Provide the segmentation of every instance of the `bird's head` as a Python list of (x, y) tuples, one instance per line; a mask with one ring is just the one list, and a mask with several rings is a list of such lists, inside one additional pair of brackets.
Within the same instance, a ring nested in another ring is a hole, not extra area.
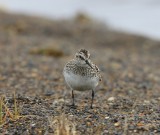
[(90, 54), (87, 50), (83, 49), (80, 49), (75, 55), (75, 60), (76, 60), (78, 64), (83, 65), (89, 65), (92, 69), (92, 65), (90, 59)]

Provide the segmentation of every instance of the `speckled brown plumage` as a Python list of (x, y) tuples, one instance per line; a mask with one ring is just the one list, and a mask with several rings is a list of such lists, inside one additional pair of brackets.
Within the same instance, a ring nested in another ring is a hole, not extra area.
[(99, 68), (94, 64), (92, 62), (92, 67), (94, 68), (89, 67), (91, 66), (86, 65), (86, 67), (83, 67), (76, 64), (74, 59), (70, 61), (66, 64), (65, 68), (66, 72), (70, 73), (71, 72), (77, 75), (91, 77), (89, 78), (95, 77), (99, 78), (99, 81), (103, 80), (101, 78), (101, 77)]

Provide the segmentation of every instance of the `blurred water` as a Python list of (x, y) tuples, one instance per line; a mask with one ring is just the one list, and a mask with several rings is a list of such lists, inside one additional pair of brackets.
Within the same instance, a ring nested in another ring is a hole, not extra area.
[(9, 10), (11, 11), (25, 13), (25, 14), (38, 15), (43, 16), (51, 18), (65, 18), (70, 17), (74, 15), (78, 12), (85, 12), (94, 17), (104, 21), (108, 24), (113, 28), (117, 30), (121, 30), (126, 32), (135, 33), (140, 35), (144, 35), (155, 39), (159, 39), (160, 41), (160, 0), (84, 0), (86, 1), (78, 0), (0, 0), (0, 2), (1, 6), (5, 7)]

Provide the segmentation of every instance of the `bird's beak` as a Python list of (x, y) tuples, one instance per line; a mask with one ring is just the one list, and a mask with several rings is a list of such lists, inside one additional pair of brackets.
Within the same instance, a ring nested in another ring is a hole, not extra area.
[(88, 60), (85, 60), (86, 64), (87, 64), (92, 68), (93, 68), (91, 64)]

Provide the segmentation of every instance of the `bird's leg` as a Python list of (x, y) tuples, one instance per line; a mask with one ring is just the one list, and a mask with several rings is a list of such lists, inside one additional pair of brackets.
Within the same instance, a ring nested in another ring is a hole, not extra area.
[(92, 88), (92, 96), (91, 105), (91, 109), (93, 109), (92, 103), (93, 104), (94, 97), (95, 93), (94, 95), (94, 90)]
[(72, 106), (75, 106), (74, 101), (74, 93), (72, 89)]

